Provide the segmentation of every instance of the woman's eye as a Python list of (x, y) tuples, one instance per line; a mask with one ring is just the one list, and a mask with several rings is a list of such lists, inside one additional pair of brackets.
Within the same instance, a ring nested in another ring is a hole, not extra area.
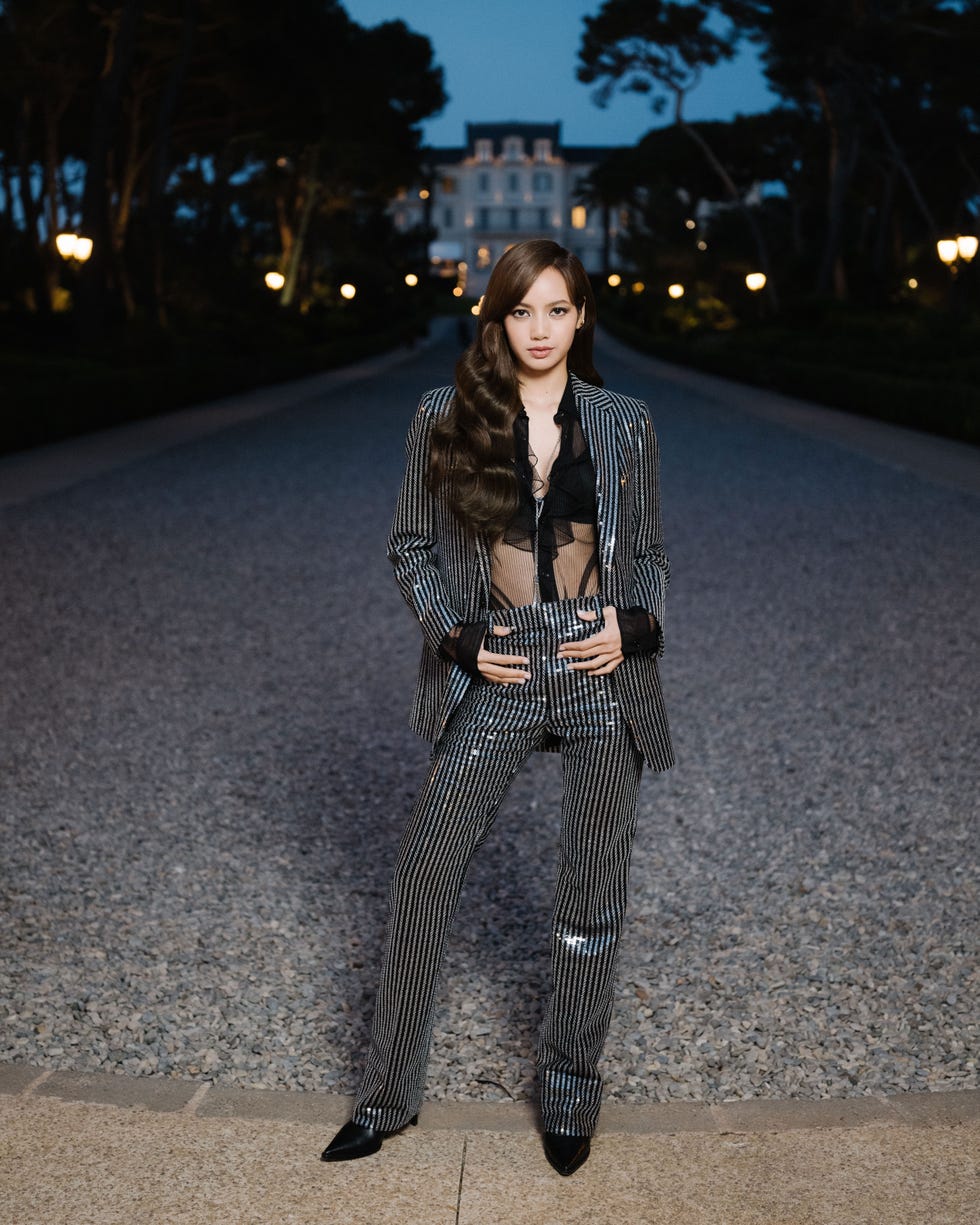
[(527, 316), (527, 311), (523, 308), (516, 308), (512, 313), (513, 318), (521, 318)]
[(552, 313), (558, 316), (566, 315), (568, 312), (568, 307), (554, 307)]

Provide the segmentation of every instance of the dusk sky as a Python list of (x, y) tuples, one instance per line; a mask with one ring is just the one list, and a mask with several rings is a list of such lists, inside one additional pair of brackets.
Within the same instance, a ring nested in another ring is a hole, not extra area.
[[(431, 40), (437, 62), (443, 67), (449, 102), (443, 112), (423, 126), (425, 142), (437, 146), (463, 144), (465, 122), (517, 119), (528, 121), (563, 121), (563, 140), (570, 144), (632, 144), (648, 130), (667, 121), (651, 112), (649, 100), (639, 95), (616, 95), (604, 111), (591, 100), (592, 88), (576, 81), (577, 54), (583, 29), (582, 18), (599, 12), (600, 0), (438, 0), (342, 0), (351, 18), (366, 27), (398, 18)], [(737, 112), (748, 113), (769, 109), (776, 100), (768, 90), (754, 52), (746, 46), (736, 60), (709, 72), (689, 98), (685, 114), (692, 119), (728, 119)]]

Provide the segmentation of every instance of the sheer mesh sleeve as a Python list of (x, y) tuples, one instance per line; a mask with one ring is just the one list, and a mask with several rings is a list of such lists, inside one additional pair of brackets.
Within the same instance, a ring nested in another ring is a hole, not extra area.
[(656, 617), (638, 606), (626, 609), (617, 609), (617, 616), (622, 642), (622, 649), (624, 657), (632, 655), (658, 651), (661, 643), (661, 631)]
[(457, 624), (443, 639), (440, 645), (440, 652), (445, 658), (454, 662), (474, 679), (482, 680), (477, 663), (477, 657), (483, 645), (488, 629), (487, 623)]

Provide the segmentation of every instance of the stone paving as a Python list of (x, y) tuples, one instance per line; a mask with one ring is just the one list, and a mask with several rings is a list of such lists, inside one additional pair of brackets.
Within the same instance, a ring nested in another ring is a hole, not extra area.
[(715, 1106), (687, 1103), (608, 1107), (587, 1164), (572, 1179), (562, 1179), (545, 1164), (531, 1111), (518, 1103), (435, 1104), (424, 1107), (419, 1127), (387, 1143), (379, 1156), (345, 1165), (324, 1165), (315, 1159), (326, 1138), (349, 1113), (349, 1101), (331, 1095), (237, 1090), (157, 1078), (44, 1071), (0, 1064), (0, 1220), (9, 1225), (130, 1225), (136, 1220), (157, 1225), (384, 1225), (582, 1225), (610, 1221), (655, 1225), (969, 1225), (975, 1218), (980, 1092), (904, 1094), (894, 1098), (809, 1102), (754, 1102)]

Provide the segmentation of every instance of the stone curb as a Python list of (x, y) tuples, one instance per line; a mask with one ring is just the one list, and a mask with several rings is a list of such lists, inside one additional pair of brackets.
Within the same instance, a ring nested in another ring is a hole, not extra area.
[[(749, 1100), (713, 1105), (695, 1102), (671, 1102), (642, 1105), (610, 1103), (603, 1108), (600, 1133), (641, 1135), (691, 1133), (744, 1134), (873, 1126), (917, 1128), (949, 1127), (980, 1120), (980, 1089), (939, 1092), (911, 1092), (887, 1096), (805, 1100)], [(0, 1095), (24, 1099), (41, 1098), (209, 1118), (277, 1121), (337, 1127), (349, 1117), (351, 1099), (335, 1094), (225, 1088), (213, 1083), (109, 1073), (83, 1073), (47, 1070), (25, 1064), (0, 1064)], [(484, 1131), (499, 1133), (536, 1131), (534, 1106), (526, 1102), (430, 1102), (421, 1110), (420, 1125), (431, 1130)]]

